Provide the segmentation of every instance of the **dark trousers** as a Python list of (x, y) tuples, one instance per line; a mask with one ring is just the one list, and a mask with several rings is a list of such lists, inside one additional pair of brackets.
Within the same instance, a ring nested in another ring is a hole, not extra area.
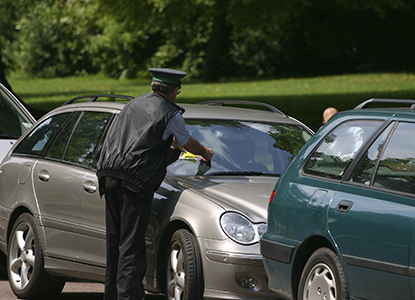
[(144, 299), (145, 295), (142, 281), (144, 277), (146, 269), (146, 257), (145, 234), (149, 219), (151, 208), (151, 204), (144, 193), (135, 193), (124, 187), (119, 186), (114, 188), (105, 188), (106, 210), (106, 241), (107, 257), (105, 281), (105, 300), (139, 300)]

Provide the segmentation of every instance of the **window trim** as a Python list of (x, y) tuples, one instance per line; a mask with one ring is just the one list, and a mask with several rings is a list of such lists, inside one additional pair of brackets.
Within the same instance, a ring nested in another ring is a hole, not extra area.
[[(103, 113), (110, 114), (108, 121), (104, 129), (104, 134), (99, 138), (99, 143), (103, 143), (109, 130), (120, 111), (121, 110), (112, 108), (106, 109), (101, 108), (97, 109), (86, 107), (81, 109), (77, 108), (73, 109), (70, 111), (61, 111), (55, 114), (53, 114), (41, 119), (39, 123), (29, 129), (24, 135), (19, 143), (15, 145), (10, 155), (18, 157), (23, 157), (54, 162), (77, 167), (89, 170), (96, 170), (96, 164), (98, 159), (96, 148), (94, 151), (92, 164), (88, 166), (81, 164), (64, 160), (63, 159), (66, 153), (70, 141), (71, 141), (74, 131), (77, 127), (83, 115), (87, 112)], [(41, 151), (39, 155), (28, 154), (24, 153), (18, 153), (14, 152), (17, 147), (26, 136), (31, 134), (40, 124), (49, 119), (62, 114), (69, 114), (62, 124), (62, 126), (51, 136), (49, 145)], [(62, 155), (60, 159), (48, 157), (45, 156), (50, 152), (51, 147), (55, 142), (57, 138), (61, 135), (63, 131), (74, 118), (77, 118), (75, 125), (72, 129), (70, 136), (66, 144)]]
[[(379, 167), (380, 161), (387, 147), (392, 136), (399, 124), (404, 123), (415, 123), (413, 122), (409, 122), (406, 120), (393, 120), (391, 119), (386, 121), (384, 125), (380, 127), (378, 131), (371, 137), (362, 149), (362, 153), (359, 154), (350, 166), (348, 177), (340, 181), (340, 185), (341, 184), (363, 188), (379, 192), (391, 194), (396, 195), (403, 197), (415, 198), (415, 194), (390, 189), (373, 185), (376, 174)], [(378, 157), (375, 164), (373, 168), (373, 172), (370, 179), (370, 185), (368, 185), (354, 181), (350, 181), (353, 172), (359, 163), (362, 157), (368, 150), (379, 136), (383, 133), (390, 124), (394, 124), (388, 135), (385, 143), (379, 153)]]
[[(52, 138), (50, 143), (47, 148), (41, 154), (39, 158), (41, 158), (47, 160), (51, 160), (57, 162), (62, 162), (69, 142), (72, 138), (73, 132), (79, 122), (80, 118), (83, 114), (83, 111), (79, 111), (77, 110), (72, 113), (65, 121), (63, 125), (59, 129)], [(50, 153), (52, 145), (54, 145), (56, 141), (61, 135), (63, 131), (78, 114), (78, 119), (77, 119), (69, 137), (67, 142), (63, 151), (63, 153), (60, 159), (47, 157), (45, 156)]]
[[(379, 118), (361, 118), (357, 119), (347, 119), (337, 124), (325, 135), (321, 138), (319, 142), (314, 148), (308, 155), (304, 161), (301, 167), (299, 172), (301, 176), (319, 179), (323, 179), (328, 181), (337, 182), (345, 182), (349, 181), (352, 172), (363, 155), (374, 141), (393, 120), (389, 119)], [(331, 177), (327, 177), (315, 174), (305, 173), (305, 167), (311, 158), (319, 148), (326, 138), (328, 136), (336, 129), (343, 124), (351, 121), (376, 121), (383, 122), (378, 129), (373, 132), (372, 134), (365, 142), (357, 153), (354, 159), (348, 165), (339, 179)]]
[[(77, 111), (80, 112), (78, 119), (76, 121), (69, 138), (65, 146), (62, 156), (60, 160), (54, 159), (53, 160), (68, 165), (70, 165), (90, 170), (96, 169), (96, 163), (97, 157), (96, 152), (97, 148), (97, 144), (95, 145), (94, 150), (92, 161), (91, 165), (86, 165), (70, 161), (64, 159), (66, 155), (68, 147), (72, 139), (74, 133), (85, 114), (87, 112), (106, 114), (110, 115), (107, 123), (99, 140), (99, 142), (103, 142), (102, 141), (103, 136), (107, 134), (109, 126), (113, 123), (114, 117), (116, 114), (113, 112), (108, 111), (88, 110)], [(52, 160), (51, 158), (46, 158), (44, 155), (42, 158), (46, 160)], [(66, 123), (65, 126), (69, 126)], [(61, 133), (63, 129), (59, 132)], [(56, 134), (56, 139), (58, 136)]]
[[(349, 165), (347, 169), (345, 170), (342, 181), (346, 181), (349, 182), (353, 172), (362, 158), (363, 156), (368, 150), (377, 138), (386, 130), (388, 126), (394, 122), (399, 123), (399, 122), (392, 120), (386, 120), (372, 135), (365, 143), (357, 154), (355, 158)], [(391, 134), (394, 130), (396, 128), (397, 124), (395, 124), (391, 130), (388, 137), (387, 136), (387, 140), (389, 140), (391, 136)], [(379, 157), (376, 162), (374, 168), (376, 169), (378, 165), (379, 159)], [(381, 151), (383, 153), (385, 146), (387, 144), (386, 142)], [(371, 180), (371, 186), (373, 182), (372, 183), (373, 178), (372, 177)], [(373, 173), (372, 176), (373, 177)]]
[[(54, 140), (56, 136), (60, 133), (62, 129), (71, 118), (72, 120), (73, 114), (77, 112), (76, 111), (72, 112), (69, 111), (47, 116), (34, 126), (33, 126), (22, 135), (18, 142), (14, 146), (12, 151), (9, 156), (24, 157), (36, 158), (38, 159), (43, 158), (45, 154), (49, 151), (50, 145), (54, 143)], [(62, 123), (62, 126), (55, 132), (53, 134), (48, 141), (49, 143), (48, 145), (43, 148), (41, 152), (37, 155), (26, 153), (16, 153), (16, 151), (22, 143), (26, 140), (27, 136), (31, 135), (34, 131), (38, 129), (41, 124), (50, 119), (59, 115), (63, 115), (64, 114), (68, 114), (66, 118)]]
[[(376, 174), (383, 154), (386, 149), (388, 144), (394, 133), (399, 124), (404, 123), (415, 123), (404, 120), (388, 119), (381, 125), (366, 142), (355, 158), (350, 164), (345, 171), (342, 179), (338, 180), (331, 178), (325, 178), (325, 180), (356, 187), (363, 188), (379, 192), (391, 194), (396, 195), (403, 197), (415, 198), (415, 194), (390, 189), (373, 185)], [(365, 184), (353, 181), (350, 181), (353, 172), (361, 160), (363, 156), (368, 150), (379, 136), (392, 124), (393, 125), (386, 139), (385, 143), (380, 151), (375, 163), (373, 172), (370, 179), (370, 185)], [(310, 175), (309, 173), (301, 172), (305, 164), (304, 163), (300, 172), (302, 176), (312, 177), (313, 178), (320, 179), (324, 178), (321, 176), (315, 175)], [(320, 142), (310, 154), (310, 157), (320, 145)], [(322, 141), (325, 139), (323, 137)]]

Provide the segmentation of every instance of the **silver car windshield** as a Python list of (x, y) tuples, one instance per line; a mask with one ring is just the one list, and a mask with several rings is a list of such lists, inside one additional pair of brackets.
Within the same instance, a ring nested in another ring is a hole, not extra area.
[(169, 175), (181, 175), (185, 176), (200, 175), (225, 175), (229, 174), (236, 175), (280, 175), (291, 159), (311, 136), (306, 130), (297, 125), (273, 123), (230, 120), (192, 120), (186, 119), (186, 126), (191, 135), (203, 145), (212, 149), (214, 153), (211, 163), (207, 165), (201, 164), (200, 157), (184, 152), (180, 155), (179, 159), (168, 167)]

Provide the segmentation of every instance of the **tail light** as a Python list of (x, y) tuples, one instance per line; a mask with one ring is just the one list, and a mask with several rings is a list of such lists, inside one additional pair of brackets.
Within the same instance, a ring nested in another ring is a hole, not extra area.
[(274, 198), (275, 194), (275, 190), (272, 191), (269, 201), (269, 205), (271, 203), (273, 198)]

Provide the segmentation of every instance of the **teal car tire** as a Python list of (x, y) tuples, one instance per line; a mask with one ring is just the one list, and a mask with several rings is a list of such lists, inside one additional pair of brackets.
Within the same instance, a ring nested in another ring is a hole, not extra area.
[(318, 300), (322, 299), (333, 300), (349, 300), (349, 295), (347, 285), (343, 269), (339, 258), (333, 251), (327, 248), (320, 248), (313, 253), (308, 260), (302, 272), (299, 285), (298, 294), (298, 300)]

